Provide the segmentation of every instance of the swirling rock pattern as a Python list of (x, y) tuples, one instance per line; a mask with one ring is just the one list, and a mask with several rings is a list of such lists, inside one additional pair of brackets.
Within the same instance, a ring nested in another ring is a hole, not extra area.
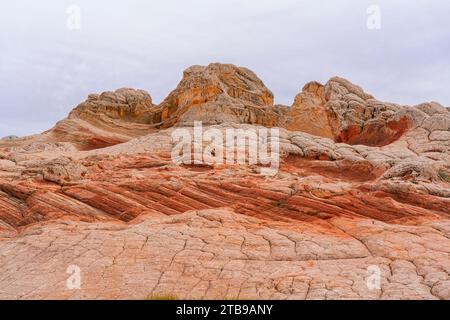
[[(194, 66), (186, 70), (178, 87), (159, 105), (154, 104), (149, 94), (142, 90), (124, 89), (90, 96), (52, 129), (42, 134), (0, 142), (0, 299), (143, 298), (149, 295), (174, 295), (180, 298), (344, 299), (450, 299), (450, 111), (436, 102), (407, 106), (380, 102), (345, 79), (333, 78), (324, 85), (316, 82), (307, 83), (291, 107), (273, 105), (273, 95), (252, 71), (230, 65), (212, 64), (206, 67)], [(171, 160), (172, 132), (181, 127), (192, 133), (192, 121), (196, 121), (222, 132), (231, 127), (239, 130), (280, 127), (280, 168), (274, 176), (263, 176), (259, 165), (177, 165)], [(67, 267), (77, 265), (81, 271), (80, 290), (69, 290)], [(380, 271), (380, 287), (372, 288), (368, 284), (373, 268)]]

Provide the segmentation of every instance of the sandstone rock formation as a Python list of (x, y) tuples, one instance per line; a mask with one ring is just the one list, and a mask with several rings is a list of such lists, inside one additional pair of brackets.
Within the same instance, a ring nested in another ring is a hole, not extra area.
[[(273, 105), (273, 95), (250, 70), (229, 65), (212, 64), (206, 67), (195, 66), (187, 69), (179, 86), (159, 105), (154, 105), (149, 95), (141, 90), (124, 89), (91, 96), (52, 129), (40, 135), (0, 142), (0, 299), (89, 298), (144, 298), (149, 295), (175, 295), (180, 298), (355, 299), (450, 299), (450, 111), (435, 102), (409, 106), (379, 102), (360, 88), (341, 78), (333, 78), (324, 85), (314, 82), (308, 83), (290, 107)], [(171, 160), (172, 132), (181, 128), (193, 133), (192, 122), (199, 120), (207, 128), (222, 132), (230, 128), (243, 130), (280, 127), (280, 170), (273, 176), (261, 175), (262, 165), (234, 164), (177, 165)], [(80, 266), (83, 282), (79, 291), (66, 289), (67, 269), (70, 265)], [(369, 288), (367, 281), (373, 268), (381, 271), (381, 288)]]
[(298, 130), (333, 139), (337, 142), (343, 142), (349, 144), (360, 144), (372, 146), (381, 146), (389, 144), (399, 139), (408, 131), (421, 125), (424, 119), (435, 114), (447, 114), (445, 108), (435, 102), (423, 104), (413, 107), (381, 102), (365, 92), (359, 87), (354, 85), (347, 80), (335, 76), (324, 85), (316, 82), (308, 83), (296, 98), (292, 106), (290, 116), (286, 122), (279, 125), (292, 130)]
[(177, 87), (160, 105), (161, 119), (166, 127), (176, 124), (181, 125), (191, 125), (195, 121), (201, 121), (205, 124), (214, 124), (226, 122), (241, 123), (256, 123), (271, 126), (277, 125), (273, 108), (273, 94), (253, 72), (246, 68), (214, 63), (207, 66), (193, 66), (184, 71), (183, 78)]
[(144, 135), (150, 132), (153, 128), (154, 116), (152, 100), (149, 94), (142, 90), (122, 88), (112, 92), (105, 92), (99, 95), (95, 94), (90, 94), (86, 101), (74, 108), (67, 118), (59, 122), (51, 129), (39, 135), (15, 139), (10, 142), (4, 142), (3, 145), (36, 148), (33, 146), (51, 143), (62, 143), (66, 142), (81, 150), (86, 150), (104, 147), (124, 142), (136, 137)]

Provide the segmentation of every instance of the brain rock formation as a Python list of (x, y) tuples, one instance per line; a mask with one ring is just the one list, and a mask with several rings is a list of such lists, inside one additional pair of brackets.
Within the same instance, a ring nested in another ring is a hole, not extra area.
[[(306, 84), (290, 106), (274, 105), (274, 95), (251, 70), (233, 65), (213, 63), (207, 66), (192, 66), (186, 70), (180, 83), (160, 104), (155, 104), (146, 90), (124, 89), (91, 95), (51, 129), (36, 135), (0, 141), (0, 299), (143, 298), (173, 295), (179, 298), (244, 299), (450, 299), (450, 110), (435, 102), (407, 106), (379, 101), (359, 87), (342, 78), (334, 77), (324, 84), (313, 82)], [(173, 148), (172, 133), (181, 128), (192, 134), (194, 121), (202, 121), (204, 127), (224, 133), (228, 128), (243, 129), (280, 128), (280, 165), (276, 174), (265, 177), (259, 164), (176, 164), (170, 159)], [(80, 266), (83, 276), (80, 290), (66, 290), (67, 268), (72, 265)], [(380, 272), (380, 285), (374, 288), (366, 283), (374, 268)]]

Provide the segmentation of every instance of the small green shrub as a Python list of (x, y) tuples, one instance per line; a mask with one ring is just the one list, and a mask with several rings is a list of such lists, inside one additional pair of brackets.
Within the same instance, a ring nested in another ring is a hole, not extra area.
[(144, 299), (147, 300), (178, 300), (177, 296), (172, 294), (150, 294)]

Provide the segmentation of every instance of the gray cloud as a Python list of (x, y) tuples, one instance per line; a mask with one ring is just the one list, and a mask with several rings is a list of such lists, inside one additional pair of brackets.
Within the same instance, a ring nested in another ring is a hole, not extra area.
[[(89, 94), (126, 86), (147, 89), (156, 102), (160, 101), (176, 86), (184, 69), (193, 64), (205, 64), (218, 61), (245, 66), (256, 72), (274, 93), (277, 103), (290, 104), (305, 83), (314, 79), (325, 83), (331, 76), (338, 75), (347, 78), (382, 100), (410, 104), (434, 100), (450, 106), (450, 40), (448, 23), (449, 1), (364, 0), (324, 1), (215, 0), (178, 1), (170, 0), (156, 4), (148, 1), (95, 1), (83, 0), (61, 1), (39, 1), (25, 0), (4, 3), (0, 15), (0, 115), (0, 136), (11, 134), (25, 135), (40, 132), (51, 127)], [(81, 31), (72, 31), (66, 28), (66, 8), (73, 3), (81, 8)], [(377, 3), (381, 10), (381, 30), (370, 30), (366, 28), (367, 6)]]

